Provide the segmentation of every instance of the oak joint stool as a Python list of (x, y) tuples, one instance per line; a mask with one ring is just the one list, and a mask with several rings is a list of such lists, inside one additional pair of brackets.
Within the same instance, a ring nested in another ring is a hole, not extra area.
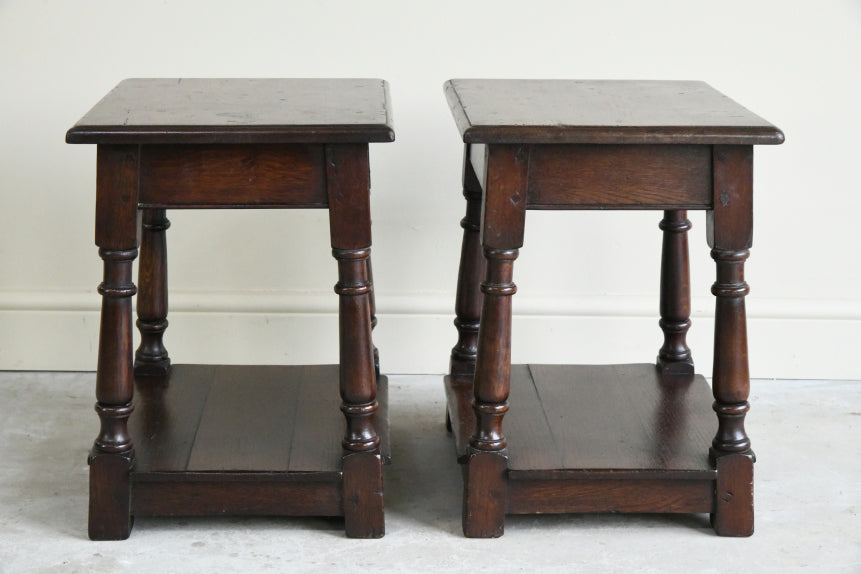
[[(315, 79), (134, 79), (121, 82), (67, 133), (66, 142), (97, 144), (96, 240), (104, 265), (96, 392), (101, 429), (90, 455), (89, 536), (98, 540), (128, 538), (134, 516), (249, 515), (343, 516), (347, 536), (369, 538), (384, 535), (382, 467), (389, 457), (386, 378), (380, 376), (371, 335), (375, 317), (370, 251), (371, 242), (368, 143), (394, 141), (387, 84), (383, 80)], [(166, 210), (196, 208), (328, 208), (331, 244), (338, 271), (340, 365), (246, 366), (172, 365), (162, 339), (168, 324)], [(133, 358), (132, 345), (132, 264), (140, 249), (137, 310), (141, 342)]]
[[(624, 513), (709, 513), (718, 535), (745, 536), (753, 533), (753, 453), (744, 425), (749, 386), (744, 296), (749, 292), (743, 271), (752, 237), (752, 145), (782, 143), (781, 131), (702, 82), (652, 81), (453, 80), (445, 84), (446, 97), (465, 145), (462, 188), (467, 202), (456, 301), (458, 341), (451, 353), (450, 372), (446, 378), (447, 426), (453, 433), (459, 459), (464, 466), (463, 527), (466, 537), (501, 537), (506, 514), (619, 512)], [(512, 268), (523, 242), (526, 209), (647, 209), (664, 211), (659, 323), (665, 337), (655, 364), (611, 365), (511, 365), (511, 300), (516, 291)], [(708, 242), (717, 267), (713, 381), (713, 394), (703, 376), (695, 375), (686, 336), (691, 321), (686, 210), (706, 210)]]

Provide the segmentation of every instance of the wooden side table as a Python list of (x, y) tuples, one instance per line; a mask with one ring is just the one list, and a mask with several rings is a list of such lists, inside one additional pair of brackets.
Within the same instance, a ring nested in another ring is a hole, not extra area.
[[(375, 319), (370, 259), (371, 238), (368, 143), (394, 140), (387, 86), (383, 80), (215, 79), (138, 79), (123, 81), (67, 132), (66, 142), (97, 144), (96, 241), (104, 266), (96, 393), (101, 429), (90, 455), (89, 535), (93, 539), (123, 539), (129, 536), (134, 516), (218, 515), (304, 515), (343, 516), (348, 537), (381, 537), (384, 531), (381, 463), (387, 460), (386, 378), (378, 376), (371, 333)], [(167, 324), (166, 208), (329, 208), (332, 251), (338, 265), (340, 366), (232, 366), (172, 365), (162, 340)], [(137, 311), (141, 342), (133, 361), (132, 336), (132, 265), (141, 246)]]
[[(782, 132), (702, 82), (610, 81), (451, 80), (444, 90), (465, 145), (464, 190), (467, 206), (456, 306), (458, 341), (452, 352), (450, 374), (446, 379), (448, 419), (464, 469), (463, 528), (468, 537), (502, 536), (505, 514), (599, 512), (662, 513), (710, 513), (715, 531), (722, 536), (747, 536), (753, 532), (753, 453), (744, 426), (749, 388), (744, 296), (749, 292), (742, 273), (752, 237), (752, 145), (782, 143)], [(510, 365), (512, 270), (524, 237), (524, 217), (526, 209), (663, 209), (660, 311), (664, 341), (655, 364), (591, 366)], [(705, 379), (695, 373), (686, 340), (690, 311), (687, 230), (689, 209), (707, 210), (708, 240), (717, 268), (713, 398)]]

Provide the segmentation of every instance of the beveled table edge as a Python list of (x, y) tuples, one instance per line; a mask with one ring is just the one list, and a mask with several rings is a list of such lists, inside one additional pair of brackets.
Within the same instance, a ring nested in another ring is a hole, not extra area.
[(212, 144), (216, 143), (233, 144), (280, 143), (386, 143), (395, 141), (395, 134), (391, 125), (379, 124), (367, 125), (358, 124), (348, 126), (326, 125), (297, 125), (286, 128), (282, 126), (244, 126), (239, 128), (220, 126), (143, 126), (136, 127), (120, 126), (98, 126), (76, 125), (67, 131), (65, 141), (69, 144)]
[(774, 125), (745, 127), (731, 126), (694, 126), (690, 127), (668, 126), (550, 126), (528, 125), (488, 126), (473, 125), (466, 114), (454, 84), (458, 79), (449, 79), (443, 85), (447, 101), (464, 143), (503, 144), (694, 144), (717, 145), (778, 145), (784, 142), (785, 137), (782, 131)]
[[(217, 143), (234, 144), (275, 143), (387, 143), (395, 141), (391, 105), (390, 87), (387, 80), (380, 78), (330, 78), (341, 80), (364, 80), (378, 82), (382, 88), (385, 116), (385, 122), (380, 124), (309, 124), (237, 126), (233, 125), (203, 125), (191, 126), (157, 125), (126, 126), (112, 125), (89, 125), (78, 122), (66, 132), (65, 143), (70, 144), (208, 144)], [(147, 78), (124, 78), (111, 91), (116, 90), (123, 82)], [(282, 78), (300, 80), (325, 78)], [(238, 79), (261, 79), (257, 78), (233, 78)]]

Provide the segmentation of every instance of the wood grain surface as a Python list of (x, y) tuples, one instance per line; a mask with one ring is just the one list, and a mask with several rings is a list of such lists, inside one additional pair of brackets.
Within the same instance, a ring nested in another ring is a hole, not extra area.
[(592, 143), (597, 144), (620, 143), (778, 144), (784, 140), (780, 130), (703, 82), (691, 81), (454, 79), (445, 84), (446, 97), (464, 141), (468, 143)]
[(376, 79), (227, 79), (172, 78), (168, 79), (128, 79), (121, 82), (87, 113), (66, 135), (67, 143), (305, 143), (387, 142), (394, 141), (387, 82)]

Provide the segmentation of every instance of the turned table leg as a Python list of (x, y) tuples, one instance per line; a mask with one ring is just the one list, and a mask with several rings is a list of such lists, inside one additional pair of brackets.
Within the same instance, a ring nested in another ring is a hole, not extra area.
[[(374, 289), (373, 270), (370, 254), (367, 259), (367, 270), (368, 280), (370, 284), (369, 299), (369, 304), (371, 320), (371, 328), (372, 336), (377, 324), (376, 305)], [(375, 376), (378, 380), (380, 376), (380, 368), (379, 351), (376, 345), (373, 343), (373, 352)]]
[(507, 496), (507, 481), (508, 461), (505, 438), (502, 432), (502, 420), (508, 409), (511, 363), (511, 297), (517, 291), (513, 279), (513, 265), (523, 241), (526, 200), (526, 173), (528, 154), (525, 148), (517, 146), (493, 146), (488, 149), (487, 170), (495, 176), (487, 178), (481, 234), (481, 239), (487, 263), (485, 280), (481, 285), (483, 300), (477, 347), (474, 383), (474, 405), (476, 427), (470, 440), (464, 471), (463, 530), (466, 537), (497, 537), (503, 535)]
[[(459, 377), (462, 384), (471, 386), (475, 370), (478, 337), (482, 300), (480, 285), (485, 273), (485, 261), (482, 251), (480, 237), (480, 225), (482, 190), (470, 161), (470, 147), (467, 143), (464, 154), (463, 181), (463, 194), (466, 201), (466, 212), (460, 223), (463, 229), (462, 246), (457, 282), (454, 324), (458, 333), (458, 340), (451, 352), (449, 375), (453, 378)], [(446, 430), (452, 431), (451, 413), (446, 408)]]
[(132, 527), (130, 472), (134, 462), (134, 450), (128, 430), (128, 419), (133, 409), (132, 322), (132, 297), (136, 291), (132, 278), (132, 264), (137, 255), (137, 183), (138, 155), (137, 146), (103, 146), (98, 147), (97, 187), (96, 243), (104, 263), (104, 279), (99, 287), (102, 303), (96, 382), (96, 407), (101, 427), (89, 457), (90, 472), (89, 537), (95, 540), (114, 540), (128, 538)]
[(714, 146), (714, 209), (708, 215), (709, 228), (708, 233), (712, 256), (716, 263), (717, 279), (711, 290), (716, 297), (713, 381), (714, 409), (718, 418), (718, 430), (713, 440), (710, 456), (718, 472), (714, 510), (712, 522), (717, 534), (725, 536), (750, 536), (754, 528), (753, 493), (753, 464), (755, 459), (744, 426), (745, 415), (749, 409), (749, 380), (745, 307), (744, 298), (750, 289), (744, 279), (744, 262), (748, 258), (752, 235), (752, 146)]
[(664, 342), (657, 357), (657, 365), (663, 374), (675, 374), (694, 375), (694, 368), (691, 351), (686, 342), (686, 334), (690, 327), (690, 279), (687, 232), (692, 227), (685, 210), (666, 210), (660, 224), (663, 234), (663, 243), (661, 265), (660, 310), (661, 319), (659, 323), (664, 335)]
[(375, 414), (377, 410), (375, 365), (372, 339), (371, 284), (369, 261), (371, 239), (370, 220), (368, 144), (326, 146), (326, 154), (331, 242), (334, 256), (338, 263), (338, 282), (335, 289), (339, 296), (340, 391), (347, 428), (342, 443), (344, 450), (342, 466), (345, 527), (347, 536), (358, 538), (378, 538), (384, 535), (384, 517), (380, 439), (376, 431)]
[(141, 335), (141, 342), (135, 354), (134, 375), (143, 375), (166, 376), (170, 367), (170, 359), (163, 342), (164, 333), (168, 325), (167, 317), (168, 307), (166, 230), (171, 226), (164, 209), (145, 209), (142, 213), (142, 227), (140, 257), (138, 275), (139, 292), (137, 298), (137, 326)]
[(450, 368), (450, 376), (466, 376), (470, 377), (474, 376), (482, 298), (479, 286), (484, 276), (485, 264), (480, 241), (480, 223), (482, 191), (469, 159), (470, 147), (466, 146), (464, 157), (463, 194), (466, 200), (466, 213), (460, 224), (463, 229), (462, 247), (457, 284), (454, 324), (458, 332), (458, 341), (451, 351)]

